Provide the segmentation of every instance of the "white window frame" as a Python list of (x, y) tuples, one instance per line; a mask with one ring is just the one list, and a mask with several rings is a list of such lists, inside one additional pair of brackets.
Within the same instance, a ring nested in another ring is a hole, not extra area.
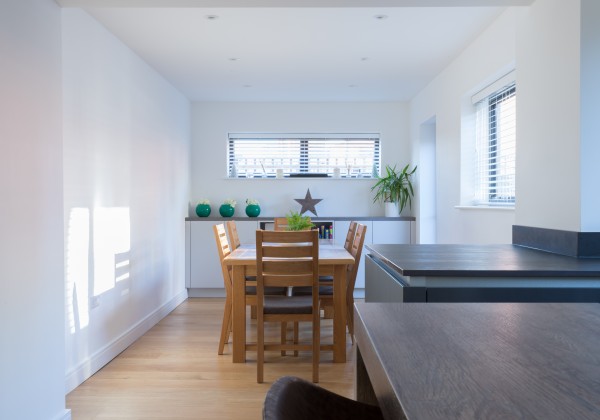
[(516, 92), (515, 73), (511, 72), (480, 91), (472, 97), (475, 115), (474, 146), (475, 150), (473, 154), (475, 161), (472, 167), (471, 186), (472, 196), (467, 205), (487, 207), (503, 207), (514, 208), (515, 203), (516, 159)]
[(379, 174), (381, 155), (380, 137), (378, 133), (229, 133), (227, 145), (227, 177), (231, 179), (254, 178), (330, 177), (356, 179), (363, 178), (370, 179)]

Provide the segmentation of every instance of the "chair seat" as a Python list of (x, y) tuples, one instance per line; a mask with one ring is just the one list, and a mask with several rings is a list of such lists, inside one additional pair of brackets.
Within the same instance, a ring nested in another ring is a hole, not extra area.
[[(300, 287), (292, 287), (292, 296), (312, 296), (312, 287), (306, 286)], [(333, 286), (319, 286), (319, 296), (333, 296)]]
[[(287, 293), (287, 288), (283, 287), (265, 287), (265, 295), (280, 295), (285, 296)], [(256, 295), (256, 287), (254, 286), (247, 286), (246, 285), (245, 290), (246, 295)]]
[(290, 297), (286, 296), (269, 296), (265, 295), (264, 302), (264, 314), (312, 314), (312, 296), (294, 296)]
[(379, 407), (356, 401), (334, 393), (296, 377), (284, 376), (275, 381), (267, 393), (263, 408), (263, 420), (299, 420), (310, 419), (314, 420), (327, 419), (366, 420), (384, 420), (383, 415)]

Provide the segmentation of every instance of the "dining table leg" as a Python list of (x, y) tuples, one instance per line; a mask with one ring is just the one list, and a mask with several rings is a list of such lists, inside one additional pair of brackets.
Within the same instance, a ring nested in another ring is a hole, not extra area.
[(233, 339), (232, 350), (234, 363), (245, 363), (246, 331), (246, 315), (245, 292), (245, 267), (240, 265), (234, 265), (232, 272), (233, 281), (232, 306), (232, 329)]
[(333, 346), (334, 350), (333, 359), (335, 363), (346, 363), (346, 286), (347, 282), (346, 275), (347, 271), (345, 265), (335, 265), (334, 272), (334, 292), (333, 296), (334, 302), (334, 314), (333, 327), (334, 331), (333, 338)]

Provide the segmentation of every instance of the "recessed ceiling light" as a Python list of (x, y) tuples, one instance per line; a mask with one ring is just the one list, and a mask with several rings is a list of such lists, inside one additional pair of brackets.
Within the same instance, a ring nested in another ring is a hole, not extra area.
[(347, 86), (350, 88), (354, 88), (358, 86), (357, 85), (351, 84)]
[(237, 61), (240, 59), (236, 57), (232, 57), (228, 59), (230, 60), (228, 61)]
[(205, 16), (207, 20), (215, 20), (219, 18), (219, 16), (217, 15), (207, 15)]
[(363, 61), (367, 61), (370, 59), (367, 57), (361, 57), (361, 59), (359, 60)]
[(383, 20), (388, 18), (388, 16), (386, 15), (381, 14), (379, 15), (375, 15), (374, 18), (378, 20)]
[(245, 88), (250, 88), (253, 86), (251, 85), (247, 84), (242, 86)]

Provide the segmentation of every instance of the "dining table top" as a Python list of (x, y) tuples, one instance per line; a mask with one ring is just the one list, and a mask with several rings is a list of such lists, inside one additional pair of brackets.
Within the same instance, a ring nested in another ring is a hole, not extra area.
[[(341, 245), (337, 245), (330, 243), (319, 243), (319, 265), (354, 264), (354, 259), (350, 253)], [(224, 263), (227, 265), (250, 265), (256, 263), (256, 248), (255, 244), (244, 244), (231, 252), (231, 254), (224, 258)]]

